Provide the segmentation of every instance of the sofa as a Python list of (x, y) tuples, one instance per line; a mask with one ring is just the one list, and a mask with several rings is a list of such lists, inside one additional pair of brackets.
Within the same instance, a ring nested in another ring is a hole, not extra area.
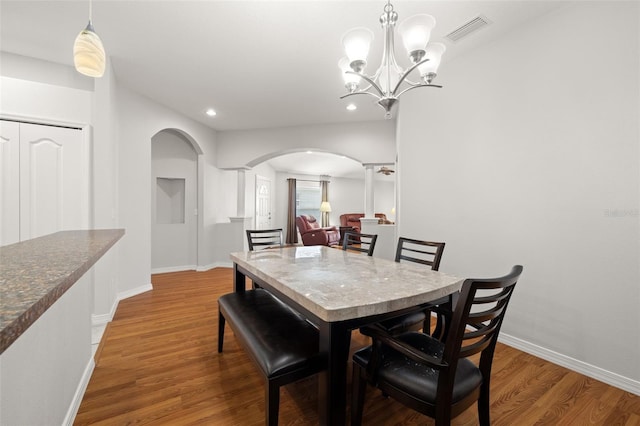
[[(340, 215), (340, 226), (348, 226), (353, 227), (356, 232), (361, 232), (361, 225), (360, 218), (362, 218), (366, 215), (363, 213), (350, 213)], [(380, 224), (393, 224), (393, 222), (387, 219), (386, 214), (382, 213), (376, 213), (375, 217), (379, 219), (378, 222)]]
[(302, 215), (297, 217), (296, 218), (296, 225), (301, 236), (303, 245), (307, 246), (316, 245), (321, 245), (330, 246), (339, 244), (340, 236), (339, 230), (335, 226), (325, 227), (321, 227), (314, 216), (306, 215)]

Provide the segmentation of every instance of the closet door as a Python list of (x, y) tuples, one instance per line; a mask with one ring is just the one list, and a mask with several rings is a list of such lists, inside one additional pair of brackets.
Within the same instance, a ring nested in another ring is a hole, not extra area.
[(20, 228), (19, 181), (19, 124), (15, 122), (0, 120), (0, 246), (11, 244), (20, 241)]
[(26, 240), (62, 230), (87, 229), (89, 216), (89, 189), (88, 150), (83, 142), (82, 130), (68, 128), (20, 123), (20, 240)]

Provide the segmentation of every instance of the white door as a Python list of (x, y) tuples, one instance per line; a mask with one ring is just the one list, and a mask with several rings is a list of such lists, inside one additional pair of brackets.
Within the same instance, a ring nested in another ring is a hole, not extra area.
[(78, 129), (20, 123), (20, 239), (25, 240), (63, 230), (82, 229), (88, 228), (88, 197), (89, 191), (88, 150), (84, 147), (82, 131)]
[(272, 229), (271, 212), (271, 196), (270, 191), (271, 185), (271, 181), (263, 177), (256, 176), (256, 229)]
[(20, 241), (20, 220), (19, 216), (20, 212), (19, 197), (19, 123), (15, 122), (0, 120), (0, 246), (11, 244)]

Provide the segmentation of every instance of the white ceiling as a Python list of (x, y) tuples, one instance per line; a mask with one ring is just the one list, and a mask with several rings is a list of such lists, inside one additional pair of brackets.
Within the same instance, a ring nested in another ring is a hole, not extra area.
[[(268, 164), (276, 170), (293, 174), (300, 174), (318, 176), (324, 175), (332, 177), (337, 177), (357, 179), (364, 179), (365, 169), (361, 163), (347, 157), (323, 152), (309, 152), (288, 154), (274, 158), (268, 161)], [(381, 166), (375, 167), (375, 179), (393, 181), (393, 174), (385, 175), (377, 173)], [(387, 165), (388, 168), (396, 170), (393, 165)]]
[[(346, 31), (357, 26), (368, 26), (375, 34), (368, 71), (373, 72), (380, 60), (382, 32), (377, 21), (386, 2), (349, 0), (283, 1), (93, 0), (93, 21), (95, 29), (101, 38), (117, 79), (120, 84), (219, 131), (358, 121), (383, 120), (383, 110), (367, 97), (339, 100), (345, 89), (336, 63), (343, 55), (340, 39)], [(89, 1), (62, 1), (0, 0), (0, 50), (73, 66), (72, 48), (75, 37), (87, 25)], [(447, 48), (440, 71), (440, 82), (446, 79), (447, 63), (468, 50), (507, 34), (510, 29), (561, 6), (559, 1), (417, 1), (395, 0), (394, 5), (400, 20), (417, 13), (430, 13), (438, 22), (431, 39), (440, 42), (446, 34), (480, 14), (490, 19), (492, 24), (457, 42), (445, 41)], [(396, 51), (402, 66), (408, 65), (401, 42)], [(219, 114), (211, 119), (203, 113), (210, 106)], [(359, 109), (351, 112), (344, 109), (349, 102), (357, 103)]]

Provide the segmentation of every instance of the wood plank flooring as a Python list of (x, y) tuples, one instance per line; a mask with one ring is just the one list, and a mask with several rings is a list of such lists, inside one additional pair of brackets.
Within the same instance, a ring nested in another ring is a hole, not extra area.
[[(264, 425), (264, 388), (262, 379), (228, 328), (225, 337), (225, 352), (217, 354), (217, 297), (232, 290), (232, 271), (228, 268), (217, 268), (206, 272), (184, 272), (154, 275), (152, 291), (121, 301), (113, 321), (108, 325), (96, 356), (96, 366), (75, 420), (75, 425), (121, 425), (138, 424), (161, 425)], [(640, 425), (640, 397), (607, 385), (499, 343), (495, 356), (492, 379), (491, 409), (493, 425)], [(317, 425), (317, 379), (313, 377), (281, 388), (280, 425)], [(432, 425), (433, 421), (404, 407), (369, 387), (364, 415), (364, 425)], [(477, 425), (477, 415), (475, 405), (454, 420), (453, 425)], [(354, 332), (352, 351), (367, 344), (366, 338)]]

